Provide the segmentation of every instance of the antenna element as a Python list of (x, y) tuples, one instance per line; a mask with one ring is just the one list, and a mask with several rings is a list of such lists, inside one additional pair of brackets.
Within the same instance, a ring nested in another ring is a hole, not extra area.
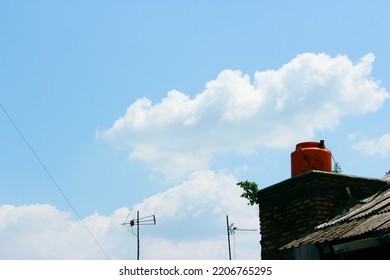
[[(128, 220), (130, 213), (127, 216), (125, 220), (121, 225), (126, 227), (130, 229), (133, 234), (137, 236), (137, 260), (139, 260), (140, 250), (139, 230), (139, 226), (142, 225), (156, 225), (156, 220), (155, 215), (146, 216), (146, 217), (139, 218), (139, 211), (137, 211), (137, 217), (136, 219)], [(137, 227), (137, 233), (135, 234), (132, 228), (135, 224)]]

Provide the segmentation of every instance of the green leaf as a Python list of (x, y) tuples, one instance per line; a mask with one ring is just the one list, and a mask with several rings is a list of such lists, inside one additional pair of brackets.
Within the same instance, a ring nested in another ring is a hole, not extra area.
[(241, 187), (243, 190), (243, 194), (242, 192), (241, 197), (245, 198), (249, 200), (248, 205), (251, 205), (258, 204), (258, 187), (257, 183), (253, 182), (250, 182), (246, 180), (247, 181), (238, 182), (237, 185)]

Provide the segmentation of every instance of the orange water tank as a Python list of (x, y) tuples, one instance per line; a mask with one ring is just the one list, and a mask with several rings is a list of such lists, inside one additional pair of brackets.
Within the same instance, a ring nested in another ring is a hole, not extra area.
[(296, 150), (291, 153), (291, 176), (293, 177), (308, 171), (313, 170), (317, 170), (331, 172), (332, 170), (332, 155), (330, 151), (326, 147), (323, 139), (319, 142), (304, 142), (296, 144)]

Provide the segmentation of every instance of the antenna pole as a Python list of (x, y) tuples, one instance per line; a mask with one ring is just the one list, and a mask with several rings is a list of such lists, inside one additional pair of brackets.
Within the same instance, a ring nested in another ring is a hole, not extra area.
[(139, 260), (140, 245), (139, 236), (139, 211), (137, 211), (137, 260)]
[(236, 230), (243, 231), (257, 231), (254, 229), (244, 229), (236, 227), (233, 227), (234, 223), (233, 223), (229, 225), (228, 215), (226, 215), (227, 232), (228, 242), (229, 260), (231, 260), (231, 250), (230, 239), (230, 235), (233, 235)]
[[(155, 215), (151, 215), (146, 217), (139, 218), (139, 211), (137, 211), (137, 214), (136, 219), (128, 220), (130, 213), (127, 216), (124, 223), (120, 225), (125, 226), (131, 228), (131, 233), (137, 237), (137, 260), (141, 259), (140, 258), (140, 225), (156, 225), (156, 220)], [(136, 225), (136, 235), (134, 232), (132, 228), (132, 227)]]
[(230, 233), (229, 224), (228, 215), (226, 215), (227, 232), (228, 242), (228, 248), (229, 256), (229, 260), (231, 260), (231, 252), (230, 237)]

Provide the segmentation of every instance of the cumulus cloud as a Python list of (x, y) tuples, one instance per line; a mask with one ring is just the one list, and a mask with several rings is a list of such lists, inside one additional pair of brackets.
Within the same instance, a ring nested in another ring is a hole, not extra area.
[[(121, 225), (129, 214), (129, 219), (136, 219), (136, 211), (140, 211), (141, 218), (152, 214), (156, 215), (157, 224), (153, 226), (145, 226), (140, 228), (141, 252), (141, 259), (226, 259), (228, 255), (226, 237), (226, 214), (237, 227), (258, 229), (258, 211), (257, 207), (248, 206), (246, 200), (240, 197), (240, 190), (236, 185), (236, 179), (231, 175), (209, 171), (203, 171), (195, 174), (186, 181), (164, 192), (151, 196), (131, 209), (123, 208), (118, 209), (111, 216), (104, 216), (96, 213), (84, 218), (83, 222), (111, 259), (136, 259), (136, 238), (132, 233), (127, 231)], [(105, 256), (83, 225), (68, 212), (61, 211), (50, 205), (35, 204), (19, 206), (5, 205), (0, 206), (0, 259), (104, 259)], [(259, 238), (259, 232), (236, 233), (236, 250), (238, 259), (259, 259), (260, 253)]]
[[(105, 255), (96, 244), (94, 240), (81, 222), (73, 218), (71, 214), (57, 209), (53, 205), (36, 204), (22, 206), (4, 205), (0, 206), (0, 237), (3, 241), (0, 245), (0, 259), (104, 259)], [(115, 228), (119, 222), (118, 218), (123, 218), (123, 209), (119, 209), (111, 217), (106, 217), (95, 214), (85, 218), (83, 222), (94, 236), (99, 241), (105, 246), (110, 253), (113, 248), (114, 241), (119, 235)]]
[(192, 98), (184, 93), (174, 90), (170, 91), (162, 101), (154, 105), (147, 97), (139, 99), (129, 106), (124, 116), (115, 121), (111, 128), (97, 132), (98, 137), (105, 139), (117, 146), (127, 147), (131, 150), (130, 158), (142, 161), (152, 169), (173, 177), (187, 174), (195, 170), (207, 169), (212, 158), (219, 153), (251, 153), (262, 147), (288, 147), (299, 141), (305, 141), (314, 137), (316, 132), (334, 128), (343, 116), (364, 114), (378, 110), (389, 96), (388, 92), (370, 77), (375, 55), (369, 53), (354, 63), (346, 56), (341, 55), (334, 57), (323, 54), (304, 53), (298, 56), (278, 69), (274, 70), (259, 71), (255, 73), (252, 82), (250, 76), (239, 71), (225, 70), (220, 73), (215, 80), (207, 82), (203, 91)]
[(376, 139), (364, 140), (353, 146), (353, 148), (361, 152), (366, 155), (371, 156), (379, 155), (383, 157), (386, 157), (390, 155), (390, 133), (387, 133)]
[[(241, 191), (236, 185), (237, 181), (232, 175), (205, 170), (193, 173), (189, 179), (166, 191), (155, 195), (146, 199), (141, 204), (133, 206), (145, 212), (158, 212), (164, 217), (171, 219), (180, 219), (182, 216), (187, 218), (190, 217), (194, 218), (201, 213), (216, 214), (225, 213), (230, 207), (234, 209), (240, 209), (247, 202), (243, 199), (239, 199)], [(245, 211), (248, 210), (244, 206)]]
[[(155, 229), (149, 229), (150, 233), (147, 236), (147, 253), (150, 259), (226, 259), (228, 255), (226, 243), (226, 215), (229, 215), (230, 219), (237, 227), (259, 230), (258, 207), (247, 206), (247, 200), (240, 197), (241, 189), (236, 185), (237, 181), (232, 175), (205, 170), (196, 172), (187, 180), (161, 193), (152, 196), (146, 199), (141, 203), (134, 206), (131, 212), (133, 218), (137, 210), (145, 216), (156, 214), (157, 224)], [(237, 257), (241, 259), (260, 259), (260, 248), (259, 244), (260, 236), (258, 231), (237, 235)]]

